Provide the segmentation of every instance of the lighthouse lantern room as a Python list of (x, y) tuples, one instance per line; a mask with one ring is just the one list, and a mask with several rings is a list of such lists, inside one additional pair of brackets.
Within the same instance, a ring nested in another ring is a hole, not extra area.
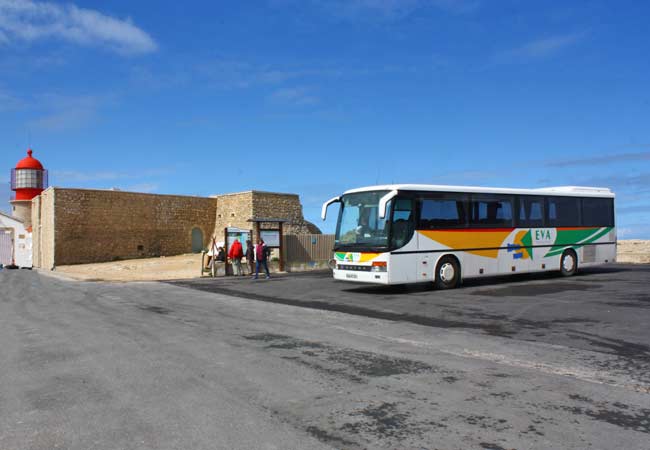
[(47, 187), (48, 181), (47, 171), (40, 162), (32, 156), (32, 150), (28, 149), (26, 157), (19, 161), (15, 168), (11, 172), (11, 189), (15, 192), (11, 201), (13, 211), (13, 215), (23, 220), (26, 227), (31, 227), (31, 203), (32, 199), (40, 194)]

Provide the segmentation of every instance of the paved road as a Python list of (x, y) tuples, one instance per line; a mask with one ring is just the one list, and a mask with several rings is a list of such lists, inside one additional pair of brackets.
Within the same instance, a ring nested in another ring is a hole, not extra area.
[(456, 291), (442, 292), (419, 287), (405, 289), (367, 287), (336, 282), (323, 275), (284, 276), (265, 281), (232, 278), (168, 284), (158, 283), (119, 284), (70, 282), (27, 271), (0, 271), (0, 449), (287, 449), (334, 448), (457, 449), (600, 448), (648, 449), (650, 429), (650, 336), (646, 329), (650, 316), (650, 266), (610, 266), (570, 279), (529, 277), (468, 284)]
[[(459, 329), (476, 334), (555, 344), (568, 347), (608, 353), (650, 363), (650, 265), (625, 265), (621, 264), (596, 267), (582, 270), (576, 277), (564, 278), (555, 273), (521, 275), (514, 277), (500, 277), (466, 281), (461, 289), (446, 291), (434, 291), (429, 284), (390, 287), (359, 284), (332, 280), (330, 272), (281, 276), (268, 280), (243, 280), (235, 277), (223, 278), (218, 281), (207, 279), (173, 282), (173, 285), (274, 303), (307, 307), (394, 321), (401, 321), (443, 329)], [(645, 381), (650, 383), (650, 371)]]

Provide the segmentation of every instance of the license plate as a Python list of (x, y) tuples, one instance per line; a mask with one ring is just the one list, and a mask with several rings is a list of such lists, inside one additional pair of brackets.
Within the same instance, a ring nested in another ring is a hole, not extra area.
[(346, 278), (353, 279), (357, 279), (358, 277), (358, 275), (353, 273), (347, 273), (346, 276)]

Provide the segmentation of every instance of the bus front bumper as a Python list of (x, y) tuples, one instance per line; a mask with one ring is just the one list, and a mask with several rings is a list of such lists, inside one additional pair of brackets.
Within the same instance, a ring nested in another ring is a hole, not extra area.
[(386, 272), (361, 271), (351, 270), (347, 270), (333, 269), (334, 279), (354, 282), (380, 284), (389, 284), (388, 273)]

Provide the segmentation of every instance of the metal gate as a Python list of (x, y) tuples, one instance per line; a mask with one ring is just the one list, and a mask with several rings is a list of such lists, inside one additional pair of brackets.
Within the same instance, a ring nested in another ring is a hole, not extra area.
[(13, 264), (13, 244), (12, 231), (0, 229), (0, 263), (6, 266)]
[(288, 263), (304, 263), (320, 261), (328, 261), (332, 256), (334, 244), (334, 235), (312, 234), (308, 235), (283, 235), (285, 250), (285, 258)]

